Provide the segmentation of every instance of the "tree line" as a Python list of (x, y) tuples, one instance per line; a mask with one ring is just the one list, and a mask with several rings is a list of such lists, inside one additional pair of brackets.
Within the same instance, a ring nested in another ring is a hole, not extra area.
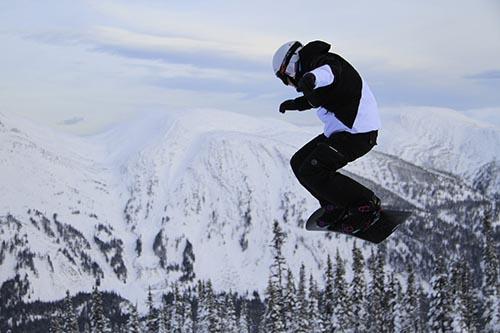
[(420, 280), (416, 273), (417, 267), (408, 266), (403, 274), (388, 269), (386, 248), (382, 246), (374, 247), (367, 259), (355, 242), (352, 248), (350, 265), (336, 252), (334, 258), (329, 257), (320, 282), (302, 264), (298, 272), (293, 272), (288, 266), (282, 252), (286, 237), (278, 222), (274, 223), (271, 247), (273, 258), (264, 299), (254, 292), (253, 297), (230, 291), (216, 292), (211, 281), (198, 281), (196, 286), (182, 288), (177, 284), (172, 285), (169, 291), (159, 295), (150, 289), (145, 299), (146, 313), (139, 315), (137, 304), (129, 303), (121, 309), (125, 313), (123, 322), (111, 322), (106, 315), (98, 285), (94, 287), (87, 311), (77, 311), (73, 305), (68, 291), (63, 308), (49, 315), (51, 333), (101, 332), (160, 333), (168, 332), (183, 333), (234, 333), (346, 332), (500, 332), (499, 269), (497, 252), (492, 229), (491, 219), (487, 217), (484, 221), (484, 239), (482, 260), (481, 285), (475, 286), (471, 278), (472, 274), (470, 265), (465, 260), (436, 255), (433, 275), (429, 283)]

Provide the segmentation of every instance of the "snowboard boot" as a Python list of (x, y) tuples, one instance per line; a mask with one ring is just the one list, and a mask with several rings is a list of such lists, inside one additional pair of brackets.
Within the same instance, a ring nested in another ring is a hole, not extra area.
[(353, 234), (366, 230), (379, 220), (381, 211), (381, 201), (377, 196), (373, 195), (371, 199), (366, 201), (362, 201), (353, 206), (348, 209), (348, 215), (342, 225), (342, 231), (346, 233)]
[(327, 204), (321, 207), (322, 212), (320, 216), (317, 221), (317, 225), (322, 228), (326, 228), (334, 225), (338, 223), (345, 217), (347, 211), (346, 208), (336, 204)]

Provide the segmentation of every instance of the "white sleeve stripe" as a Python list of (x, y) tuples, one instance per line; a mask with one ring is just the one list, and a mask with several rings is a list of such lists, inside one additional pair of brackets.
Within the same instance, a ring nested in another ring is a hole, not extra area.
[(315, 88), (318, 88), (326, 86), (332, 84), (334, 81), (334, 75), (329, 65), (325, 64), (325, 65), (319, 67), (309, 72), (315, 75), (316, 81)]

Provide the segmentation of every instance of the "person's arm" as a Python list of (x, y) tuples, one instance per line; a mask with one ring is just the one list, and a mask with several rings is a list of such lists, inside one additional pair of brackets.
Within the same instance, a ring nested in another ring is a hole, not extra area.
[(280, 112), (284, 113), (289, 110), (293, 110), (302, 111), (321, 106), (321, 102), (315, 91), (315, 89), (329, 85), (334, 82), (334, 75), (330, 66), (328, 65), (323, 65), (305, 74), (299, 81), (297, 85), (297, 92), (303, 92), (303, 96), (297, 98), (284, 101), (280, 106)]
[(300, 96), (300, 97), (293, 99), (286, 100), (280, 104), (279, 111), (282, 113), (286, 113), (284, 112), (292, 110), (297, 111), (302, 111), (307, 110), (313, 108), (313, 105), (309, 103), (305, 96)]
[(312, 88), (314, 89), (330, 85), (334, 82), (335, 77), (330, 66), (331, 65), (325, 64), (305, 74), (313, 74), (315, 78), (315, 83), (313, 87)]
[(299, 81), (297, 85), (297, 91), (303, 92), (305, 97), (309, 103), (314, 107), (318, 107), (321, 105), (321, 101), (315, 91), (315, 89), (319, 88), (333, 84), (335, 77), (330, 66), (326, 64), (306, 73)]

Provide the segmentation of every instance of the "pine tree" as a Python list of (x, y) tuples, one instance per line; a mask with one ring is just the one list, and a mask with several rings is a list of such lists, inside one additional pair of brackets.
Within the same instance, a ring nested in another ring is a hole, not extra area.
[(162, 296), (162, 303), (161, 307), (158, 311), (157, 322), (158, 329), (157, 333), (165, 333), (170, 332), (170, 307), (167, 301), (166, 296), (164, 293)]
[(266, 328), (266, 332), (273, 333), (278, 333), (285, 332), (285, 329), (283, 321), (283, 316), (282, 305), (280, 302), (281, 296), (281, 292), (275, 280), (274, 282), (271, 276), (268, 282), (268, 286), (266, 291), (267, 299), (267, 304), (265, 316)]
[(496, 332), (500, 331), (500, 295), (499, 272), (499, 264), (496, 252), (495, 243), (493, 235), (491, 219), (491, 213), (487, 213), (483, 221), (484, 239), (483, 262), (483, 284), (482, 288), (484, 295), (485, 310), (483, 314), (483, 319), (485, 323), (485, 330), (488, 332)]
[(151, 287), (149, 287), (148, 290), (147, 303), (148, 311), (146, 327), (147, 327), (147, 333), (155, 333), (157, 330), (157, 321), (156, 310), (154, 306), (153, 296), (152, 294)]
[(325, 332), (325, 327), (323, 317), (320, 312), (320, 294), (317, 285), (311, 273), (309, 281), (309, 303), (308, 310), (310, 321), (310, 328), (311, 332), (315, 332), (320, 333)]
[(499, 288), (499, 279), (498, 281), (499, 273), (499, 268), (498, 257), (496, 253), (495, 244), (493, 233), (490, 213), (488, 213), (483, 220), (484, 240), (485, 240), (483, 253), (484, 279), (484, 287), (487, 288), (487, 292), (492, 292)]
[(75, 312), (74, 308), (73, 303), (70, 297), (69, 290), (67, 290), (65, 299), (64, 304), (64, 312), (63, 316), (64, 322), (63, 326), (64, 332), (69, 333), (77, 333), (79, 332), (78, 321)]
[(471, 277), (471, 269), (468, 263), (465, 259), (462, 259), (460, 267), (461, 281), (461, 289), (460, 293), (464, 307), (465, 307), (463, 315), (465, 323), (466, 330), (470, 332), (476, 332), (478, 327), (477, 319), (479, 315), (477, 307), (478, 300), (474, 289), (472, 284)]
[(333, 323), (337, 330), (346, 330), (348, 323), (348, 316), (350, 309), (349, 298), (347, 294), (347, 284), (345, 278), (345, 265), (337, 249), (336, 256), (336, 260), (334, 278), (334, 287), (335, 285), (334, 294), (334, 319)]
[(430, 311), (430, 297), (428, 293), (424, 289), (421, 283), (416, 279), (417, 298), (418, 308), (419, 312), (416, 315), (416, 319), (419, 330), (418, 332), (426, 332), (430, 331), (429, 324), (429, 319), (428, 315)]
[(419, 326), (420, 321), (419, 318), (420, 309), (419, 308), (419, 304), (417, 296), (417, 292), (413, 267), (410, 264), (407, 269), (406, 291), (404, 295), (402, 304), (401, 323), (401, 329), (404, 333), (405, 331), (412, 332), (419, 332), (422, 330)]
[(334, 275), (333, 264), (330, 255), (328, 255), (327, 260), (327, 265), (325, 275), (325, 288), (324, 295), (325, 299), (324, 310), (324, 316), (325, 328), (328, 332), (332, 332), (334, 328), (334, 311), (335, 297), (334, 292), (335, 288), (334, 281)]
[(299, 276), (299, 280), (297, 292), (297, 310), (298, 308), (297, 314), (298, 324), (297, 333), (306, 333), (310, 332), (310, 320), (307, 309), (308, 305), (308, 299), (306, 293), (306, 288), (305, 267), (303, 263), (300, 268)]
[(206, 288), (203, 282), (199, 281), (197, 286), (198, 298), (198, 304), (196, 318), (196, 325), (195, 323), (197, 333), (209, 333), (209, 317), (208, 302)]
[(284, 316), (285, 330), (289, 332), (293, 332), (297, 330), (298, 326), (297, 317), (297, 301), (296, 296), (297, 292), (293, 275), (292, 271), (288, 268), (287, 275), (287, 280), (285, 292), (284, 297)]
[(273, 228), (273, 238), (272, 242), (273, 258), (273, 262), (271, 266), (271, 272), (272, 278), (275, 284), (278, 289), (278, 295), (280, 303), (283, 304), (283, 293), (284, 285), (283, 281), (286, 270), (286, 264), (285, 259), (282, 253), (282, 249), (284, 244), (285, 237), (286, 237), (282, 230), (277, 221), (275, 221)]
[(231, 290), (227, 296), (226, 294), (225, 301), (225, 319), (224, 332), (231, 333), (237, 333), (238, 331), (236, 312), (232, 294)]
[(214, 293), (212, 286), (212, 282), (209, 280), (205, 283), (199, 281), (197, 289), (198, 291), (198, 304), (196, 316), (196, 320), (194, 324), (197, 333), (214, 333), (222, 331), (221, 324), (221, 319), (219, 318), (220, 312), (217, 297)]
[(206, 298), (208, 314), (208, 333), (217, 333), (222, 332), (220, 319), (219, 316), (219, 307), (217, 297), (213, 290), (211, 281), (209, 280), (206, 286)]
[(379, 247), (378, 251), (376, 255), (372, 253), (370, 269), (371, 273), (370, 291), (367, 305), (368, 307), (366, 311), (371, 324), (369, 328), (371, 332), (382, 332), (383, 330), (385, 310), (384, 298), (385, 290), (385, 275), (384, 271), (385, 263), (385, 251), (383, 247)]
[(284, 317), (284, 297), (283, 293), (284, 285), (283, 281), (286, 265), (284, 257), (282, 253), (282, 249), (284, 242), (285, 235), (282, 231), (277, 221), (275, 221), (273, 227), (272, 252), (273, 250), (273, 261), (271, 265), (271, 273), (268, 288), (268, 306), (266, 318), (268, 319), (267, 322), (272, 333), (285, 332)]
[(218, 332), (226, 332), (227, 320), (226, 316), (227, 312), (226, 305), (226, 295), (223, 293), (216, 295), (217, 318), (218, 322)]
[(174, 284), (172, 289), (173, 299), (172, 304), (169, 315), (170, 317), (170, 331), (174, 333), (180, 333), (183, 325), (183, 312), (184, 312), (182, 299), (181, 298), (179, 289), (177, 284)]
[(364, 332), (367, 330), (366, 321), (362, 319), (367, 317), (365, 310), (366, 294), (366, 285), (364, 271), (365, 264), (364, 262), (364, 258), (360, 249), (356, 245), (355, 241), (352, 249), (353, 263), (352, 272), (353, 270), (353, 276), (349, 291), (351, 310), (349, 313), (347, 320), (347, 327), (357, 332)]
[(465, 317), (467, 316), (467, 310), (465, 305), (463, 291), (464, 291), (463, 286), (462, 261), (456, 261), (452, 267), (451, 273), (450, 298), (452, 302), (452, 307), (453, 319), (452, 326), (454, 331), (459, 332), (463, 332), (467, 331), (467, 325)]
[(396, 331), (396, 327), (399, 326), (400, 311), (399, 307), (400, 287), (401, 289), (399, 282), (395, 278), (393, 272), (389, 276), (385, 294), (384, 306), (384, 321), (383, 325), (384, 331), (388, 332), (392, 332)]
[(103, 308), (101, 294), (98, 289), (99, 282), (97, 281), (94, 287), (91, 299), (91, 333), (106, 333), (110, 332), (109, 323), (107, 319), (104, 314), (104, 310)]
[(274, 330), (274, 321), (272, 309), (274, 308), (274, 302), (275, 304), (276, 300), (274, 297), (275, 293), (274, 289), (275, 287), (272, 280), (270, 275), (268, 279), (268, 281), (265, 293), (266, 297), (266, 310), (264, 316), (264, 323), (265, 331), (269, 331), (270, 332)]
[(194, 331), (194, 323), (192, 315), (192, 310), (191, 301), (189, 295), (186, 293), (184, 293), (183, 298), (183, 310), (184, 308), (183, 315), (184, 313), (183, 319), (183, 323), (181, 331), (181, 333), (193, 333)]
[(429, 321), (429, 328), (434, 332), (438, 332), (443, 333), (452, 331), (452, 302), (450, 298), (450, 293), (448, 287), (448, 279), (445, 270), (445, 262), (443, 257), (441, 255), (436, 262), (433, 276), (431, 280), (431, 284), (432, 290), (430, 296)]
[(273, 262), (271, 268), (273, 278), (276, 282), (278, 287), (283, 288), (284, 285), (283, 280), (284, 274), (286, 270), (286, 264), (285, 259), (282, 253), (282, 249), (286, 235), (283, 232), (277, 221), (275, 221), (273, 228), (273, 238), (272, 242), (273, 254)]
[(63, 317), (59, 311), (57, 311), (50, 317), (49, 332), (50, 333), (64, 333), (63, 327)]
[(396, 277), (394, 277), (395, 279), (396, 296), (395, 305), (395, 331), (398, 332), (402, 332), (401, 327), (402, 315), (404, 310), (403, 306), (404, 296), (402, 285)]
[(138, 312), (137, 307), (136, 305), (131, 305), (130, 308), (130, 312), (129, 317), (127, 323), (127, 332), (130, 333), (141, 333), (140, 321)]
[(243, 333), (250, 333), (250, 322), (249, 318), (248, 307), (245, 300), (244, 302), (243, 300), (238, 321), (238, 332)]

